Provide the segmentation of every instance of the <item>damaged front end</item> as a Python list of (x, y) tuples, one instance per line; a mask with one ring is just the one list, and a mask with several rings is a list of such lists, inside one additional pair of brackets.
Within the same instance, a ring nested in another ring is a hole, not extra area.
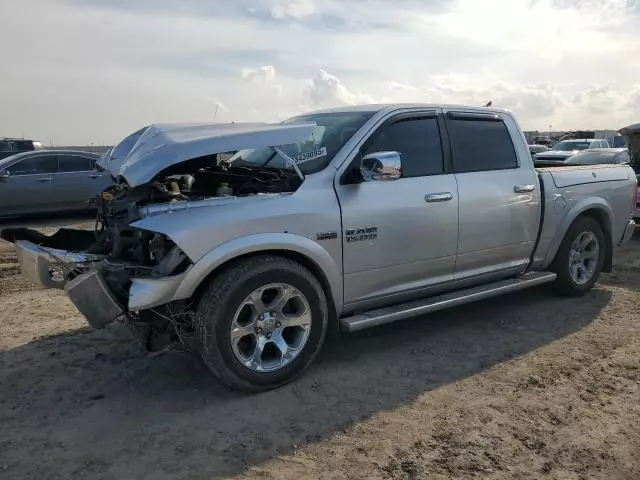
[[(151, 216), (166, 215), (186, 209), (195, 216), (206, 214), (208, 207), (233, 199), (216, 197), (215, 187), (219, 180), (197, 190), (190, 174), (164, 177), (148, 186), (130, 188), (123, 184), (111, 186), (96, 199), (98, 213), (94, 230), (61, 229), (49, 236), (27, 228), (4, 229), (1, 237), (14, 243), (23, 276), (40, 287), (64, 289), (69, 298), (94, 329), (102, 329), (114, 322), (125, 324), (142, 337), (147, 348), (153, 351), (178, 343), (182, 344), (194, 332), (192, 299), (174, 299), (176, 292), (193, 265), (192, 261), (168, 235), (138, 227), (138, 221)], [(205, 168), (192, 175), (206, 184), (205, 178), (218, 175), (211, 169)], [(236, 172), (236, 182), (250, 184), (256, 172), (250, 176)], [(222, 175), (228, 184), (230, 174), (228, 170)], [(252, 191), (249, 195), (259, 194)]]
[(171, 302), (176, 290), (193, 262), (165, 235), (133, 227), (128, 225), (140, 218), (140, 206), (135, 202), (130, 202), (129, 193), (122, 192), (123, 199), (117, 199), (107, 189), (98, 200), (99, 215), (94, 231), (62, 229), (50, 236), (25, 228), (2, 230), (2, 237), (15, 243), (22, 274), (37, 286), (64, 289), (70, 299), (93, 328), (101, 329), (114, 322), (122, 322), (143, 336), (149, 350), (157, 350), (159, 338), (163, 338), (163, 346), (181, 339), (181, 331), (194, 331), (186, 302)]
[(167, 234), (141, 228), (139, 220), (156, 215), (170, 215), (173, 211), (192, 210), (195, 219), (209, 207), (239, 197), (261, 195), (278, 195), (294, 192), (302, 182), (297, 168), (268, 168), (264, 165), (239, 161), (231, 165), (221, 153), (241, 149), (243, 142), (258, 149), (262, 144), (271, 145), (274, 139), (281, 143), (297, 142), (309, 135), (314, 126), (275, 127), (271, 126), (235, 126), (187, 127), (151, 126), (128, 137), (100, 160), (101, 167), (110, 170), (116, 182), (93, 200), (98, 210), (94, 230), (61, 229), (51, 236), (27, 228), (3, 229), (1, 237), (15, 244), (23, 275), (40, 287), (64, 289), (70, 299), (93, 328), (101, 329), (114, 322), (122, 322), (142, 336), (148, 349), (160, 350), (176, 342), (182, 343), (194, 332), (192, 299), (175, 298), (176, 292), (194, 263)]

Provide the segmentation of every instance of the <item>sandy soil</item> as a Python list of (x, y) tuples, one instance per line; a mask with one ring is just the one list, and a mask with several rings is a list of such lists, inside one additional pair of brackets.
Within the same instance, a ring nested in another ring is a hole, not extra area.
[[(619, 256), (615, 274), (605, 276), (599, 286), (582, 299), (561, 299), (540, 288), (348, 336), (331, 343), (303, 378), (279, 390), (257, 395), (239, 395), (221, 388), (194, 354), (150, 356), (140, 351), (134, 342), (105, 331), (91, 331), (61, 292), (36, 290), (18, 276), (10, 245), (0, 244), (0, 479), (202, 479), (225, 478), (420, 479), (481, 478), (640, 479), (640, 238), (636, 237)], [(43, 223), (51, 228), (74, 221), (59, 219)]]

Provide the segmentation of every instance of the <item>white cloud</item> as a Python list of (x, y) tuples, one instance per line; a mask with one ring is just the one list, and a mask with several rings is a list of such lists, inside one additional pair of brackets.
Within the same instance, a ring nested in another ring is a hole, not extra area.
[(317, 8), (314, 0), (276, 0), (272, 6), (270, 12), (273, 18), (280, 20), (289, 18), (298, 19), (310, 16), (317, 12)]
[(349, 91), (340, 81), (336, 76), (330, 74), (321, 69), (316, 76), (309, 82), (308, 87), (305, 92), (307, 98), (314, 107), (328, 107), (344, 105), (353, 105), (365, 103), (376, 103), (370, 96), (361, 94), (355, 94)]
[(586, 90), (577, 93), (573, 98), (573, 104), (577, 107), (586, 111), (584, 113), (600, 115), (605, 114), (612, 109), (618, 109), (622, 107), (627, 99), (624, 93), (615, 90), (612, 85), (601, 85), (587, 88)]
[[(39, 15), (25, 16), (21, 2), (0, 2), (0, 18), (12, 18), (0, 30), (0, 45), (10, 45), (20, 38), (20, 49), (5, 49), (0, 67), (0, 134), (25, 135), (60, 144), (113, 142), (146, 123), (162, 121), (210, 121), (218, 103), (217, 121), (276, 120), (310, 109), (375, 102), (439, 102), (481, 105), (492, 99), (495, 106), (513, 109), (526, 129), (546, 129), (551, 122), (556, 128), (615, 128), (640, 120), (640, 59), (635, 51), (640, 16), (626, 8), (627, 0), (446, 0), (385, 2), (381, 0), (235, 0), (176, 2), (165, 0), (142, 0), (132, 3), (103, 0), (30, 0)], [(50, 35), (52, 24), (65, 26), (55, 35)]]
[(241, 75), (242, 79), (249, 81), (260, 82), (271, 82), (275, 79), (276, 71), (274, 67), (270, 65), (268, 65), (255, 68), (245, 68), (241, 69)]
[(391, 91), (398, 92), (403, 92), (414, 93), (418, 91), (418, 88), (412, 85), (409, 85), (394, 81), (391, 81), (384, 84), (385, 87)]
[(484, 105), (489, 101), (493, 101), (493, 107), (506, 108), (513, 111), (523, 120), (530, 122), (539, 120), (543, 121), (565, 103), (563, 96), (554, 86), (542, 83), (538, 84), (521, 84), (502, 81), (499, 76), (487, 72), (483, 74), (473, 76), (461, 75), (432, 76), (433, 85), (427, 90), (429, 95), (436, 101), (476, 105)]
[(632, 89), (631, 88), (626, 97), (625, 108), (632, 112), (640, 112), (640, 84), (634, 85)]
[(271, 86), (271, 91), (272, 91), (274, 95), (279, 96), (283, 95), (284, 89), (283, 85), (278, 84), (274, 84), (272, 85)]
[(631, 123), (637, 123), (640, 110), (640, 84), (625, 88), (617, 88), (614, 83), (590, 86), (576, 93), (565, 107), (565, 116), (573, 123), (582, 122), (591, 127), (597, 127), (596, 119), (601, 122), (609, 118), (609, 124), (619, 127)]

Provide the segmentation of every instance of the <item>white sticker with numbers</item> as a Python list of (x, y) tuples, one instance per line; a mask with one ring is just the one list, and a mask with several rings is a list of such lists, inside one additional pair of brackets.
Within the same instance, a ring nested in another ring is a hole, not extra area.
[(327, 156), (327, 147), (322, 147), (317, 149), (307, 152), (300, 154), (292, 159), (297, 163), (299, 163), (312, 160), (323, 157), (323, 156)]

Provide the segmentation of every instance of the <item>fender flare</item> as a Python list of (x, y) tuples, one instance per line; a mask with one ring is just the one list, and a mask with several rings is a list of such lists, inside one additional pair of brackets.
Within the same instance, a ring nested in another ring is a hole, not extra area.
[(240, 237), (218, 246), (202, 257), (190, 268), (174, 294), (173, 300), (183, 300), (191, 297), (203, 281), (214, 271), (229, 261), (248, 254), (272, 251), (289, 251), (303, 256), (314, 264), (320, 272), (324, 275), (329, 292), (337, 313), (341, 312), (343, 304), (343, 283), (340, 269), (328, 252), (315, 242), (299, 235), (288, 233), (264, 233)]
[[(554, 259), (567, 232), (576, 219), (587, 211), (596, 210), (605, 217), (606, 227), (603, 232), (605, 236), (605, 240), (609, 245), (611, 251), (612, 247), (612, 243), (611, 233), (613, 230), (613, 220), (614, 216), (611, 208), (603, 199), (595, 197), (590, 197), (577, 202), (565, 216), (559, 226), (547, 252), (544, 263), (544, 268), (548, 267)], [(611, 255), (612, 251), (607, 253)]]

